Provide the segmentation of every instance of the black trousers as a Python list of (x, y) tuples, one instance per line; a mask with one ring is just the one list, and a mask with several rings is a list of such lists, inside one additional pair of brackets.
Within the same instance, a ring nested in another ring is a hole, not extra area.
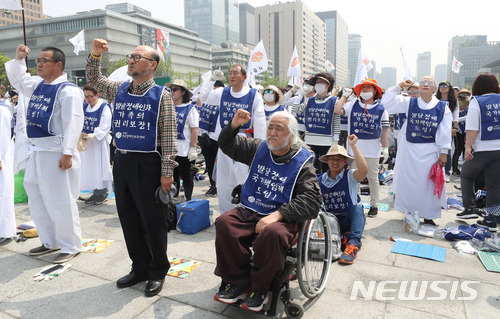
[(330, 147), (331, 146), (325, 146), (309, 145), (309, 146), (314, 153), (315, 157), (314, 164), (315, 169), (316, 167), (316, 173), (318, 174), (326, 172), (328, 169), (328, 164), (323, 162), (319, 161), (319, 157), (327, 153)]
[(452, 159), (452, 169), (454, 172), (458, 171), (458, 162), (460, 155), (464, 155), (465, 149), (465, 137), (466, 135), (461, 133), (457, 133), (453, 138), (454, 140), (455, 148)]
[(217, 141), (210, 138), (209, 139), (210, 143), (206, 143), (202, 141), (204, 140), (199, 138), (198, 142), (202, 151), (202, 153), (205, 159), (205, 163), (209, 178), (210, 182), (210, 185), (214, 187), (216, 186), (216, 182), (213, 178), (213, 172), (217, 155), (218, 149), (218, 143)]
[(191, 162), (185, 157), (178, 156), (174, 159), (179, 165), (174, 170), (174, 180), (177, 184), (179, 193), (180, 189), (180, 178), (183, 182), (184, 192), (187, 201), (191, 200), (194, 186), (193, 176), (191, 168)]
[(481, 151), (473, 153), (474, 159), (465, 161), (462, 167), (461, 178), (461, 189), (464, 208), (468, 208), (473, 207), (474, 190), (474, 180), (478, 174), (485, 170), (486, 201), (486, 207), (500, 205), (500, 151)]
[(117, 210), (130, 259), (132, 260), (132, 269), (138, 276), (145, 276), (152, 280), (160, 280), (165, 277), (170, 267), (166, 252), (167, 248), (167, 231), (165, 215), (160, 204), (156, 203), (155, 192), (160, 185), (161, 169), (161, 160), (158, 153), (132, 153), (122, 154), (116, 151), (113, 172)]

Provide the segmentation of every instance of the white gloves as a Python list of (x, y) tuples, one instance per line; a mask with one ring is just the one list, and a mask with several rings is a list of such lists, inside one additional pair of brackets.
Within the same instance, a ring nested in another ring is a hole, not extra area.
[(384, 163), (388, 160), (389, 156), (389, 154), (388, 147), (383, 147), (383, 163)]
[(92, 133), (88, 133), (84, 138), (85, 140), (90, 141), (94, 139), (95, 137), (96, 136)]
[(187, 156), (189, 161), (191, 162), (192, 161), (196, 160), (196, 159), (198, 155), (197, 150), (195, 146), (191, 146)]
[(294, 84), (290, 90), (294, 93), (298, 92), (302, 87), (296, 84)]
[(342, 92), (342, 96), (347, 99), (349, 98), (352, 93), (353, 90), (350, 88), (343, 88)]

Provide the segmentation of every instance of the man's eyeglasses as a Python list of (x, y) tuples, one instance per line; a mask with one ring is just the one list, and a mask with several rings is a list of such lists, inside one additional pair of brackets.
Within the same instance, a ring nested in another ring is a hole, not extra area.
[(408, 93), (411, 94), (418, 94), (418, 90), (408, 90)]
[(420, 80), (419, 85), (422, 86), (426, 85), (430, 86), (434, 86), (434, 81), (430, 80), (424, 81), (425, 80), (421, 81)]
[(131, 59), (135, 62), (139, 62), (141, 58), (143, 58), (150, 61), (154, 61), (153, 59), (149, 58), (143, 56), (138, 54), (132, 55), (133, 54), (129, 54), (126, 56), (127, 60), (131, 60)]
[(269, 94), (267, 93), (272, 94), (274, 93), (274, 90), (270, 89), (266, 90), (264, 90), (264, 94)]
[(56, 62), (55, 60), (43, 58), (37, 58), (35, 61), (36, 64), (44, 64), (48, 62)]

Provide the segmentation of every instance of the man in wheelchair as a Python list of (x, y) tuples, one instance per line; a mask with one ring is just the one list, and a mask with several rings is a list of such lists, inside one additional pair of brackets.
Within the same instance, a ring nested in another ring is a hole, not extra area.
[[(348, 155), (344, 147), (335, 144), (329, 149), (328, 153), (320, 157), (319, 160), (328, 164), (329, 170), (318, 176), (321, 191), (326, 212), (336, 216), (339, 222), (340, 230), (343, 235), (345, 244), (345, 249), (339, 260), (340, 263), (348, 264), (352, 264), (361, 246), (361, 238), (365, 223), (365, 218), (358, 193), (358, 184), (366, 177), (368, 169), (367, 164), (357, 145), (358, 138), (353, 134), (348, 137), (348, 142), (353, 152), (354, 158)], [(348, 169), (347, 166), (355, 160), (356, 169)]]
[[(217, 267), (223, 282), (220, 291), (213, 297), (217, 301), (230, 304), (243, 300), (240, 307), (247, 310), (259, 312), (267, 302), (272, 279), (280, 274), (284, 267), (285, 253), (291, 246), (294, 236), (298, 230), (297, 223), (317, 217), (322, 200), (316, 174), (312, 162), (313, 156), (299, 137), (296, 119), (286, 111), (276, 112), (271, 116), (267, 129), (266, 141), (254, 138), (246, 138), (238, 135), (239, 127), (250, 120), (250, 114), (246, 111), (239, 109), (230, 123), (221, 131), (218, 142), (222, 151), (234, 160), (250, 165), (249, 176), (243, 185), (241, 193), (241, 205), (221, 215), (216, 221), (216, 239)], [(253, 247), (253, 264), (251, 264), (252, 253), (249, 247)]]

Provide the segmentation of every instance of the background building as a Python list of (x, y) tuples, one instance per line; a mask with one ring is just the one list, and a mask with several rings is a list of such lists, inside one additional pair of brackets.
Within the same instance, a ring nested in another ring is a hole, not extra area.
[[(477, 35), (475, 36), (457, 36), (452, 38), (449, 42), (448, 62), (449, 70), (448, 77), (451, 81), (452, 85), (462, 87), (471, 87), (475, 79), (480, 72), (488, 71), (489, 69), (485, 65), (498, 54), (500, 54), (500, 41), (491, 42), (487, 42), (487, 36), (483, 35)], [(455, 56), (457, 60), (463, 64), (458, 74), (451, 71), (450, 67), (453, 60), (453, 56)]]
[[(434, 71), (434, 78), (436, 79), (437, 83), (439, 83), (448, 79), (447, 72), (447, 65), (445, 64), (438, 64), (440, 65), (436, 65)], [(420, 79), (417, 80), (420, 81)]]
[(301, 64), (302, 77), (307, 77), (325, 70), (324, 65), (326, 58), (326, 24), (301, 2), (289, 2), (272, 5), (261, 6), (256, 8), (256, 33), (257, 39), (262, 39), (269, 59), (273, 60), (274, 64), (274, 75), (281, 80), (288, 80), (287, 72), (295, 45)]
[(349, 86), (348, 63), (348, 47), (349, 43), (348, 34), (348, 27), (346, 23), (337, 11), (328, 11), (324, 12), (317, 12), (315, 13), (319, 18), (325, 22), (326, 28), (326, 59), (332, 63), (335, 67), (335, 71), (330, 72), (334, 75), (337, 85), (345, 86)]
[[(43, 11), (43, 0), (24, 0), (25, 22), (30, 22), (39, 20), (44, 18)], [(0, 20), (0, 26), (4, 26), (14, 24), (18, 24), (22, 23), (22, 10), (14, 11), (9, 11), (1, 9)]]
[(216, 48), (220, 48), (222, 43), (229, 41), (240, 42), (240, 37), (239, 32), (240, 28), (239, 19), (240, 14), (238, 2), (234, 0), (184, 0), (184, 24), (186, 28), (196, 31), (201, 37), (209, 42)]
[(255, 8), (247, 3), (239, 3), (239, 32), (240, 38), (239, 42), (248, 47), (252, 47), (256, 45), (260, 39), (258, 40), (256, 39), (255, 30)]
[[(36, 58), (41, 49), (47, 46), (56, 46), (66, 53), (66, 68), (70, 81), (74, 82), (85, 75), (85, 61), (92, 48), (92, 39), (97, 38), (103, 38), (107, 39), (110, 49), (102, 60), (104, 68), (111, 62), (120, 60), (133, 51), (134, 47), (144, 44), (156, 47), (156, 33), (157, 29), (168, 31), (170, 46), (170, 56), (173, 70), (184, 74), (191, 73), (202, 74), (211, 69), (212, 51), (208, 41), (201, 39), (196, 32), (135, 12), (123, 14), (107, 10), (94, 10), (87, 12), (80, 12), (74, 15), (42, 20), (26, 24), (27, 44), (32, 52), (28, 60), (29, 67), (34, 67)], [(19, 43), (23, 43), (22, 25), (8, 25), (0, 28), (0, 51), (11, 58), (15, 58), (15, 51)], [(80, 51), (78, 56), (73, 51), (74, 47), (68, 40), (85, 28), (86, 52)]]
[(417, 79), (422, 79), (424, 76), (431, 75), (431, 53), (430, 51), (426, 51), (418, 54), (416, 64), (417, 62)]
[(353, 86), (354, 84), (356, 73), (359, 55), (359, 51), (361, 48), (361, 35), (357, 34), (348, 34), (348, 63), (349, 87)]
[(128, 3), (117, 3), (119, 4), (114, 4), (106, 5), (105, 9), (124, 14), (129, 13), (136, 12), (144, 15), (150, 17), (152, 16), (151, 12), (135, 5)]
[(390, 87), (395, 86), (397, 83), (397, 68), (393, 67), (382, 67), (381, 69), (381, 73), (376, 76), (377, 83), (381, 88), (386, 89)]

